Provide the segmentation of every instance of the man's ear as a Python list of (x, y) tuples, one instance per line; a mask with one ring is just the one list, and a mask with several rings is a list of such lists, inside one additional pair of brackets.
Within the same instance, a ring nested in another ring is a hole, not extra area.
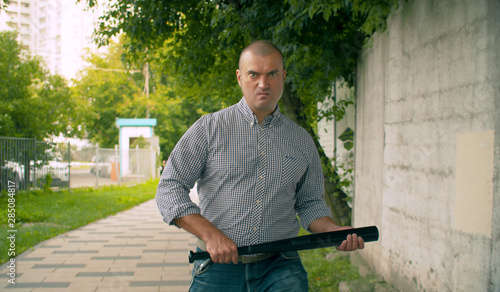
[(238, 68), (236, 71), (236, 74), (239, 86), (241, 87), (242, 83), (241, 85), (241, 76), (242, 78), (241, 73), (241, 72)]

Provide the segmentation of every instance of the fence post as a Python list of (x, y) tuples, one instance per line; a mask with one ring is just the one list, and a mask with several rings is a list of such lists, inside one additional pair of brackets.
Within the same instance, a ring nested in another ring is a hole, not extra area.
[(136, 167), (137, 175), (137, 181), (138, 185), (140, 183), (139, 170), (139, 145), (136, 145), (136, 163), (137, 169)]
[(96, 177), (96, 188), (100, 187), (99, 186), (99, 145), (100, 144), (96, 143), (96, 152), (94, 164), (94, 173)]
[(68, 162), (68, 191), (72, 190), (71, 189), (71, 150), (70, 143), (68, 140), (68, 158), (67, 156)]
[(120, 174), (121, 164), (120, 166), (121, 162), (120, 157), (118, 154), (118, 145), (115, 144), (115, 158), (116, 160), (114, 164), (115, 170), (116, 174), (117, 172), (118, 185), (121, 186), (121, 172)]
[(150, 159), (151, 169), (150, 179), (156, 179), (156, 154), (153, 147), (154, 146), (150, 146)]

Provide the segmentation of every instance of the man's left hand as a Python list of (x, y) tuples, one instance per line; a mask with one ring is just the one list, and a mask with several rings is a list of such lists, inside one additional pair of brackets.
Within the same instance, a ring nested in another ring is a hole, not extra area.
[(337, 247), (337, 250), (342, 251), (353, 251), (359, 249), (363, 249), (364, 247), (364, 241), (362, 237), (358, 236), (355, 234), (349, 234), (345, 240)]

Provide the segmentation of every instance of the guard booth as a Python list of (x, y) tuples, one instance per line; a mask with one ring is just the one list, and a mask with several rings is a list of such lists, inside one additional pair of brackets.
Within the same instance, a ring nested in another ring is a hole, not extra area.
[[(159, 142), (158, 137), (154, 137), (154, 127), (157, 123), (157, 119), (126, 119), (116, 118), (116, 124), (119, 129), (119, 147), (120, 151), (119, 160), (119, 165), (121, 177), (137, 176), (152, 172), (150, 170), (155, 168), (156, 155), (153, 154), (157, 152), (151, 149), (159, 148)], [(139, 137), (142, 137), (149, 141), (151, 146), (150, 149), (142, 151), (137, 151), (134, 149), (130, 149), (130, 145)], [(145, 168), (148, 172), (140, 172), (135, 162), (141, 163), (143, 171)], [(143, 154), (139, 157), (139, 153), (143, 152), (147, 153), (145, 158)], [(152, 176), (155, 177), (155, 173), (153, 170)], [(146, 162), (148, 165), (144, 166)]]

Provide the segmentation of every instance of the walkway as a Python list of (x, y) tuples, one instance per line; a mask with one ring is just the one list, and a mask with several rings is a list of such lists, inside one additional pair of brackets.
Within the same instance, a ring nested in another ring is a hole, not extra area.
[(192, 266), (188, 263), (188, 251), (196, 248), (196, 238), (187, 232), (168, 225), (163, 222), (153, 199), (133, 208), (46, 241), (36, 246), (33, 250), (25, 252), (16, 259), (16, 285), (8, 284), (8, 269), (6, 264), (2, 265), (0, 273), (0, 290), (13, 291), (94, 291), (188, 291)]

